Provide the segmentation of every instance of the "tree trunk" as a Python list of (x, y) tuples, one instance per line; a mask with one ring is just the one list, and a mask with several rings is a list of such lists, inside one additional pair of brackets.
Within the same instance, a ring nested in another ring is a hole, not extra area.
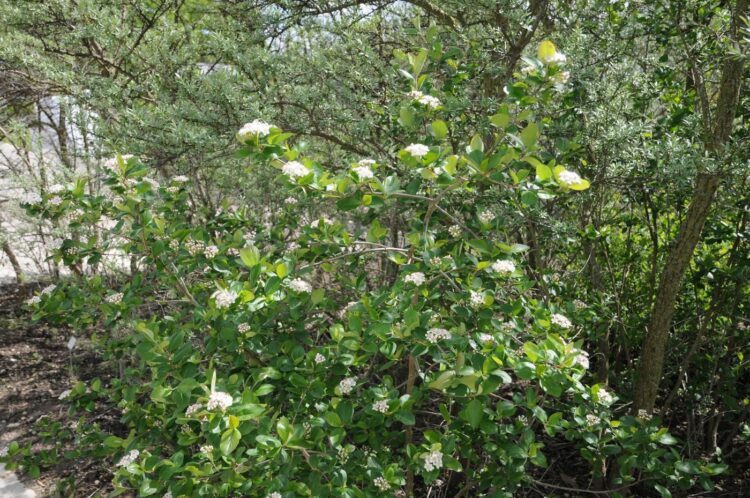
[(22, 283), (24, 279), (23, 271), (21, 266), (19, 262), (7, 241), (3, 241), (2, 245), (2, 249), (9, 259), (14, 271), (16, 278), (17, 283)]
[[(660, 279), (660, 283), (645, 336), (639, 365), (636, 374), (633, 410), (646, 409), (649, 413), (653, 411), (663, 370), (666, 346), (678, 291), (708, 215), (711, 204), (720, 182), (719, 173), (698, 172), (686, 220), (681, 224), (676, 242), (670, 251)], [(713, 121), (703, 123), (706, 134), (704, 146), (707, 152), (716, 156), (722, 155), (724, 146), (731, 135), (739, 98), (745, 59), (730, 54), (723, 62), (720, 88)], [(737, 0), (733, 14), (731, 36), (734, 41), (739, 40), (741, 20), (748, 10), (750, 0)], [(708, 109), (703, 109), (703, 116), (712, 116)], [(706, 87), (700, 87), (699, 92), (705, 95)]]

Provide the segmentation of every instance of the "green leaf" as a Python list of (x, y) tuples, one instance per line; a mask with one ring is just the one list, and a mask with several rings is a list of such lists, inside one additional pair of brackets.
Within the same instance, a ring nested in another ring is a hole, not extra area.
[(538, 50), (538, 58), (543, 61), (550, 59), (552, 57), (554, 57), (557, 52), (555, 45), (550, 40), (545, 40), (540, 43)]
[(325, 291), (323, 288), (319, 288), (314, 290), (311, 294), (311, 300), (313, 304), (317, 304), (323, 301), (325, 293)]
[(260, 254), (258, 249), (253, 245), (240, 249), (240, 257), (242, 262), (246, 267), (251, 268), (258, 264), (260, 261)]
[(497, 127), (503, 129), (507, 128), (507, 127), (510, 122), (510, 115), (506, 113), (497, 113), (490, 118), (492, 124)]
[(483, 415), (483, 405), (478, 399), (474, 399), (468, 403), (464, 409), (459, 413), (460, 418), (468, 422), (471, 427), (476, 429), (482, 421)]
[(537, 123), (530, 123), (527, 127), (523, 129), (520, 135), (521, 140), (526, 148), (531, 148), (535, 145), (537, 141), (539, 136), (539, 131)]
[(439, 139), (444, 139), (448, 134), (448, 129), (447, 125), (444, 121), (440, 120), (436, 120), (431, 123), (431, 129), (433, 136)]
[(241, 439), (241, 435), (240, 431), (235, 428), (230, 428), (223, 433), (221, 439), (220, 446), (220, 450), (223, 456), (229, 455), (238, 445)]

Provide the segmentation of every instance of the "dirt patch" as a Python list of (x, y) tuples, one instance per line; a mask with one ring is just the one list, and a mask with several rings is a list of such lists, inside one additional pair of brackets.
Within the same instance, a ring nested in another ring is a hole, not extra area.
[(68, 403), (62, 397), (79, 381), (87, 382), (97, 377), (105, 383), (109, 375), (102, 366), (99, 356), (80, 339), (71, 353), (67, 345), (72, 331), (42, 323), (34, 323), (22, 303), (42, 286), (36, 284), (22, 286), (10, 285), (0, 286), (0, 447), (5, 447), (13, 440), (22, 447), (29, 446), (37, 455), (35, 469), (30, 466), (17, 471), (22, 481), (37, 492), (37, 496), (74, 496), (91, 497), (105, 495), (110, 489), (111, 471), (106, 461), (89, 457), (78, 453), (81, 433), (77, 428), (94, 419), (99, 426), (117, 432), (117, 412), (93, 402), (90, 411), (70, 412)]

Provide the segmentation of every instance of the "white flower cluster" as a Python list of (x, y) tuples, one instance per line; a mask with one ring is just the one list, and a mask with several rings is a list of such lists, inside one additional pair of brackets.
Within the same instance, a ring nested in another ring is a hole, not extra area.
[(453, 225), (448, 228), (448, 231), (451, 237), (455, 238), (459, 238), (462, 234), (462, 230), (461, 226), (457, 225)]
[(296, 198), (289, 196), (291, 197), (287, 197), (284, 201), (285, 204), (290, 205), (295, 205), (299, 202), (298, 201)]
[(189, 417), (201, 410), (203, 407), (203, 405), (199, 403), (195, 403), (197, 404), (192, 404), (186, 409), (185, 416)]
[(66, 399), (70, 396), (71, 392), (70, 388), (60, 393), (59, 397), (58, 395), (58, 400), (62, 400)]
[(404, 277), (404, 281), (408, 283), (412, 283), (417, 286), (420, 286), (424, 284), (426, 279), (424, 273), (420, 272), (414, 272)]
[(566, 170), (558, 173), (558, 178), (559, 182), (566, 186), (575, 185), (581, 183), (582, 179), (576, 172)]
[(475, 308), (483, 307), (485, 303), (484, 300), (484, 293), (476, 291), (470, 291), (470, 305)]
[(435, 344), (441, 340), (446, 340), (451, 338), (451, 333), (447, 330), (443, 328), (432, 328), (427, 331), (425, 337), (430, 343)]
[(211, 456), (215, 448), (211, 445), (204, 445), (200, 447), (199, 452), (207, 456)]
[(39, 304), (41, 301), (41, 297), (37, 295), (35, 295), (25, 301), (25, 304), (29, 306), (36, 305), (34, 304)]
[(358, 166), (351, 169), (357, 176), (362, 181), (374, 178), (374, 174), (371, 168), (367, 166)]
[(302, 279), (296, 278), (289, 283), (289, 287), (296, 292), (301, 293), (309, 293), (313, 291), (311, 284)]
[(376, 164), (376, 161), (372, 159), (367, 158), (361, 160), (357, 162), (357, 165), (361, 167), (370, 167)]
[(189, 182), (189, 178), (187, 176), (183, 175), (179, 175), (172, 178), (173, 183), (174, 182), (181, 183), (185, 183)]
[(246, 333), (250, 331), (251, 330), (251, 326), (247, 323), (240, 323), (238, 327), (238, 331), (241, 333)]
[(160, 183), (157, 181), (149, 177), (143, 177), (143, 182), (147, 183), (155, 190), (160, 188)]
[(207, 403), (206, 408), (211, 411), (218, 409), (224, 411), (232, 405), (233, 401), (233, 396), (225, 392), (215, 391), (210, 394), (209, 399)]
[(478, 217), (481, 223), (485, 224), (489, 224), (490, 223), (495, 219), (496, 215), (492, 212), (490, 210), (486, 210), (478, 214)]
[(514, 262), (509, 260), (498, 260), (493, 263), (491, 267), (494, 272), (504, 274), (513, 273), (516, 269)]
[(297, 161), (291, 161), (284, 164), (282, 168), (282, 173), (288, 176), (293, 179), (302, 177), (307, 176), (309, 172), (308, 168), (301, 163)]
[(124, 296), (123, 293), (116, 293), (105, 297), (105, 302), (109, 303), (110, 304), (120, 304)]
[(20, 202), (31, 205), (38, 204), (42, 202), (42, 197), (36, 192), (29, 192), (24, 195), (22, 201)]
[(51, 284), (42, 289), (41, 291), (41, 295), (49, 295), (53, 293), (56, 288), (56, 286), (55, 284)]
[[(119, 169), (119, 165), (117, 156), (105, 160), (104, 167), (112, 171)], [(134, 156), (131, 154), (123, 154), (125, 155), (120, 155), (120, 157), (125, 164)]]
[(424, 461), (425, 459), (424, 466), (425, 470), (429, 472), (433, 470), (443, 468), (443, 454), (439, 451), (432, 451), (427, 454), (423, 455)]
[(240, 142), (246, 141), (251, 135), (264, 136), (268, 135), (273, 126), (261, 120), (256, 119), (251, 122), (245, 124), (238, 130), (237, 135)]
[(482, 333), (478, 334), (478, 339), (481, 343), (486, 344), (490, 344), (495, 342), (495, 338), (490, 334), (485, 333)]
[(429, 151), (429, 147), (422, 144), (414, 143), (407, 146), (404, 150), (412, 156), (416, 158), (420, 158), (425, 156)]
[(549, 56), (542, 58), (542, 62), (546, 64), (562, 64), (567, 61), (567, 57), (562, 53), (555, 51), (555, 53)]
[(326, 360), (325, 356), (324, 356), (320, 353), (316, 353), (315, 357), (314, 358), (315, 363), (320, 364), (325, 362)]
[(440, 107), (441, 103), (439, 99), (431, 95), (427, 95), (420, 91), (412, 91), (407, 95), (411, 98), (415, 100), (426, 107), (435, 108)]
[(646, 410), (644, 409), (639, 409), (637, 414), (637, 418), (638, 418), (645, 421), (649, 421), (652, 419), (653, 415)]
[(204, 241), (199, 240), (195, 240), (189, 239), (185, 241), (185, 246), (188, 253), (194, 256), (205, 251), (206, 246)]
[(603, 388), (599, 388), (597, 395), (597, 398), (599, 402), (606, 405), (610, 405), (614, 400), (612, 395), (607, 391)]
[(381, 491), (386, 491), (390, 489), (390, 485), (387, 480), (383, 477), (381, 476), (382, 477), (378, 477), (373, 480), (373, 484)]
[(340, 381), (339, 386), (340, 391), (345, 395), (350, 394), (356, 385), (356, 379), (352, 377), (344, 379)]
[(587, 308), (587, 304), (584, 302), (578, 299), (573, 300), (573, 304), (576, 310), (581, 310)]
[(572, 323), (568, 318), (561, 314), (552, 314), (550, 318), (551, 323), (565, 329), (568, 329), (572, 327)]
[(117, 466), (126, 467), (137, 460), (140, 455), (139, 450), (133, 449), (128, 453), (121, 458), (117, 464)]
[(269, 498), (283, 498), (281, 494), (282, 493), (277, 492), (273, 492), (266, 497)]
[(203, 253), (206, 258), (211, 259), (212, 259), (217, 256), (219, 252), (219, 248), (217, 246), (213, 245), (209, 245), (204, 249)]
[(213, 293), (212, 296), (215, 300), (215, 304), (217, 308), (222, 309), (228, 308), (235, 302), (237, 298), (237, 294), (227, 289), (222, 289)]
[(591, 414), (587, 414), (586, 417), (586, 421), (588, 425), (593, 426), (598, 424), (602, 421), (601, 420), (598, 416)]
[(55, 196), (48, 200), (48, 204), (52, 205), (53, 206), (58, 206), (62, 204), (63, 200), (61, 197)]
[(574, 362), (579, 365), (583, 368), (587, 370), (590, 366), (589, 361), (589, 356), (587, 352), (580, 350), (575, 358)]
[(48, 188), (48, 192), (51, 194), (58, 194), (66, 190), (66, 187), (61, 184), (53, 184)]
[(377, 412), (384, 414), (388, 412), (389, 407), (388, 406), (388, 400), (379, 400), (372, 404), (372, 409)]

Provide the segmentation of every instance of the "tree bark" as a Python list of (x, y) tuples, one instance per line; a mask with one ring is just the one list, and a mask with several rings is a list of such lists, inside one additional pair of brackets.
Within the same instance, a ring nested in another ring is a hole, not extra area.
[[(708, 215), (715, 194), (719, 186), (720, 178), (718, 172), (698, 172), (695, 182), (691, 202), (685, 219), (679, 229), (678, 237), (667, 258), (661, 277), (659, 286), (644, 340), (640, 361), (636, 374), (633, 408), (635, 412), (642, 409), (652, 412), (656, 401), (664, 364), (666, 347), (677, 295)], [(707, 152), (714, 155), (721, 155), (724, 146), (731, 135), (739, 98), (744, 65), (744, 59), (729, 55), (723, 63), (721, 82), (713, 122), (704, 123), (704, 129), (708, 131), (704, 145)], [(731, 33), (733, 39), (738, 40), (741, 19), (747, 12), (750, 0), (737, 0), (733, 14)], [(705, 112), (706, 117), (712, 113)]]
[(24, 279), (24, 276), (22, 268), (19, 262), (7, 241), (2, 241), (2, 249), (3, 251), (9, 259), (14, 271), (16, 278), (17, 283), (22, 283)]

